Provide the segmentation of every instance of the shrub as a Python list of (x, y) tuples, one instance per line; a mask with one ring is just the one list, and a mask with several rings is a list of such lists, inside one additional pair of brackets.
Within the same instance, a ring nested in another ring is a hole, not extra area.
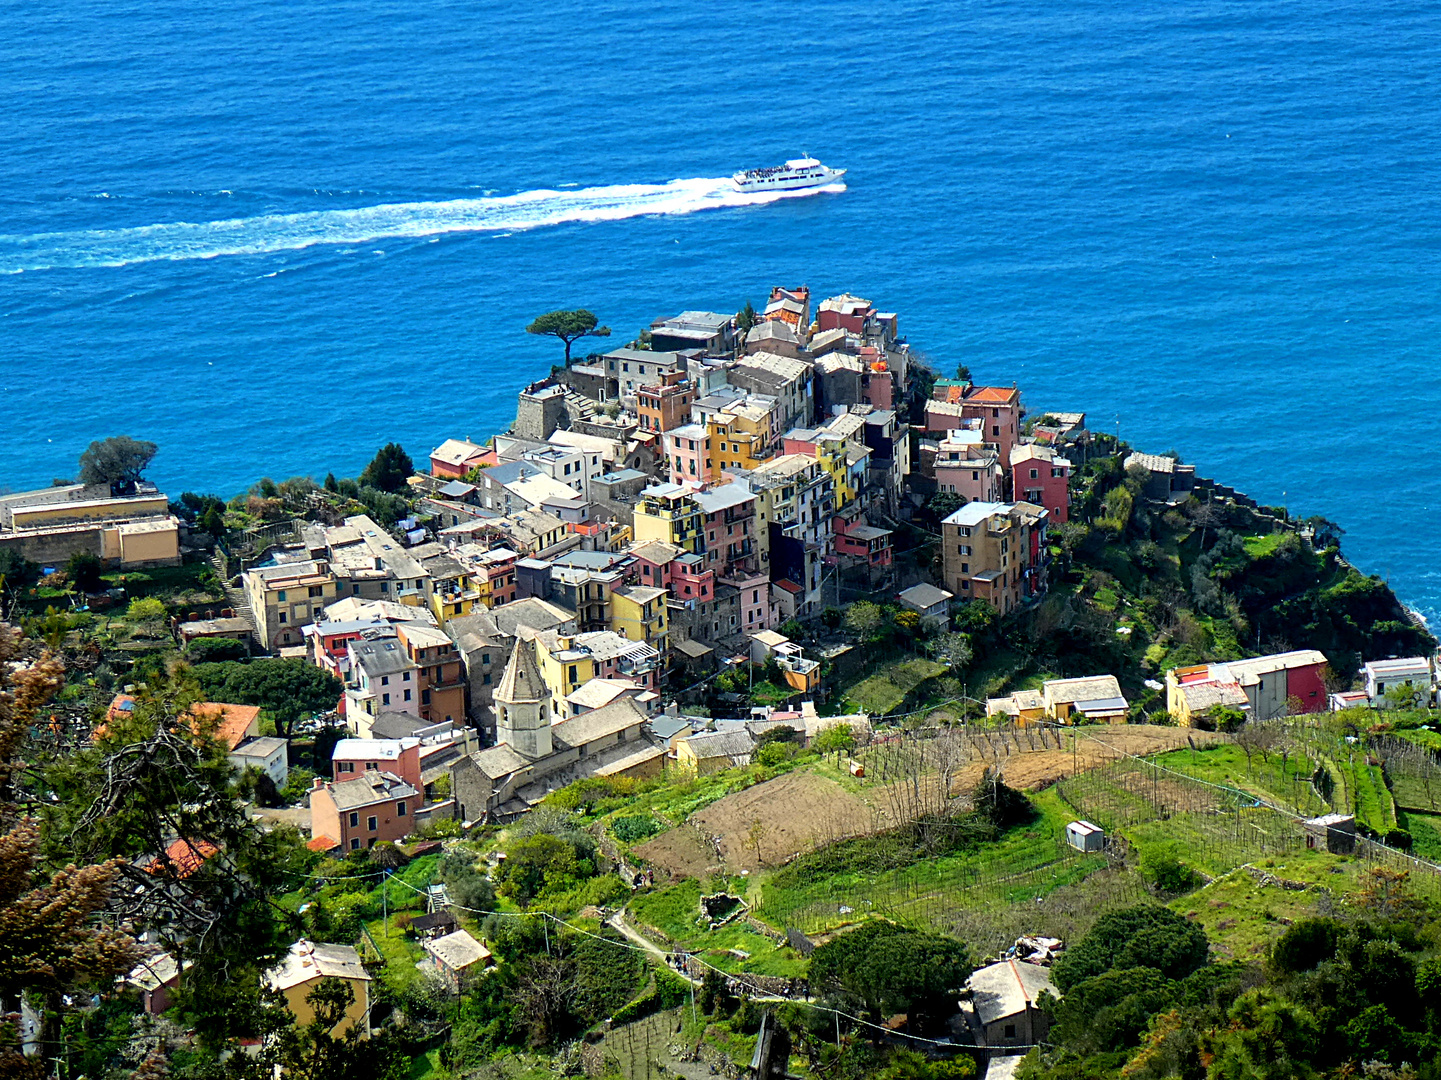
[(617, 818), (611, 825), (611, 833), (623, 843), (633, 844), (663, 831), (664, 825), (651, 814), (636, 814)]
[(1194, 887), (1198, 882), (1196, 873), (1179, 860), (1175, 843), (1158, 843), (1149, 845), (1142, 850), (1140, 858), (1141, 873), (1154, 887), (1165, 892), (1180, 892)]
[(294, 767), (289, 770), (286, 784), (280, 791), (280, 797), (288, 806), (303, 801), (312, 787), (315, 775), (312, 771), (301, 767)]
[(238, 661), (244, 659), (249, 653), (243, 642), (225, 638), (199, 638), (190, 642), (186, 650), (187, 658), (193, 663), (220, 662)]
[(1280, 936), (1272, 947), (1271, 962), (1279, 971), (1291, 973), (1309, 970), (1334, 956), (1340, 934), (1340, 926), (1335, 920), (1328, 918), (1304, 918), (1298, 920)]
[(127, 609), (127, 618), (136, 621), (146, 621), (163, 618), (166, 612), (166, 605), (160, 600), (153, 597), (138, 597), (131, 600)]

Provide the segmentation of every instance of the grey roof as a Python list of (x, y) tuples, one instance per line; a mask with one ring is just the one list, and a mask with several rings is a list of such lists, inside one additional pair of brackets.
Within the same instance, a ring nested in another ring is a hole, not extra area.
[(431, 722), (408, 714), (391, 711), (381, 712), (371, 725), (372, 735), (378, 739), (398, 739), (410, 736), (419, 729), (432, 726)]
[(756, 498), (745, 485), (738, 482), (732, 482), (727, 484), (714, 487), (706, 491), (696, 492), (693, 498), (705, 513), (714, 513), (732, 507), (741, 505)]
[(669, 740), (694, 723), (694, 718), (684, 716), (674, 717), (667, 714), (662, 714), (651, 719), (648, 724), (653, 734), (662, 739)]
[(493, 780), (527, 769), (530, 765), (529, 760), (523, 757), (507, 744), (500, 744), (470, 754), (469, 759), (479, 770), (484, 775)]
[(1114, 675), (1106, 675), (1046, 681), (1043, 685), (1043, 693), (1048, 701), (1054, 703), (1069, 703), (1098, 702), (1113, 699), (1124, 699), (1119, 682)]
[(272, 989), (283, 990), (322, 977), (336, 977), (351, 980), (371, 981), (371, 978), (362, 964), (357, 950), (350, 946), (333, 944), (318, 944), (302, 939), (294, 944), (282, 962), (265, 974), (265, 981)]
[(555, 739), (569, 747), (578, 747), (632, 727), (638, 727), (646, 721), (646, 715), (630, 697), (623, 697), (599, 708), (553, 725), (552, 734)]
[(247, 739), (230, 751), (233, 756), (261, 758), (267, 758), (278, 750), (288, 746), (288, 740), (276, 737), (259, 736)]
[(377, 640), (363, 640), (350, 642), (349, 647), (355, 657), (356, 663), (363, 667), (367, 675), (372, 677), (391, 674), (413, 669), (417, 666), (410, 658), (396, 637), (390, 637)]
[(672, 642), (672, 649), (686, 656), (697, 659), (713, 654), (715, 650), (712, 646), (706, 645), (693, 639), (682, 639)]
[(927, 583), (920, 583), (905, 590), (898, 594), (898, 598), (906, 604), (925, 610), (954, 598), (954, 594)]
[(1131, 454), (1125, 459), (1124, 467), (1128, 469), (1135, 465), (1139, 465), (1153, 473), (1174, 474), (1177, 462), (1172, 457), (1135, 452)]
[(408, 798), (418, 794), (417, 790), (394, 774), (383, 771), (370, 771), (364, 776), (327, 785), (329, 792), (339, 810), (351, 810), (383, 802)]
[(487, 948), (464, 930), (460, 929), (444, 936), (423, 943), (423, 948), (448, 968), (454, 971), (459, 971), (477, 963), (482, 963), (490, 958), (491, 954)]
[(549, 697), (549, 691), (540, 672), (534, 639), (520, 639), (511, 655), (499, 684), (494, 693), (495, 700), (505, 703), (542, 701)]
[(967, 983), (972, 992), (972, 999), (977, 1015), (983, 1024), (989, 1024), (1008, 1016), (1025, 1013), (1028, 1003), (1034, 1007), (1037, 998), (1044, 991), (1049, 991), (1058, 998), (1062, 996), (1051, 981), (1047, 968), (1017, 960), (1007, 960), (981, 968), (972, 973)]
[(454, 480), (445, 484), (438, 489), (440, 494), (452, 498), (457, 498), (466, 496), (476, 491), (475, 486), (459, 480)]
[(502, 633), (512, 637), (517, 636), (522, 627), (537, 631), (552, 629), (573, 620), (575, 616), (564, 608), (536, 597), (528, 597), (493, 609), (492, 614), (496, 626)]
[(755, 747), (751, 736), (743, 727), (738, 729), (723, 730), (712, 732), (704, 732), (688, 736), (683, 740), (699, 759), (722, 757), (737, 758), (748, 758)]

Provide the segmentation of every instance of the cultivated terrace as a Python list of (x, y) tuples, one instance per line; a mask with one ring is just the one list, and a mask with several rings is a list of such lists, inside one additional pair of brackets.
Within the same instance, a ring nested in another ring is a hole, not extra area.
[(144, 475), (161, 447), (130, 436), (93, 442), (72, 478), (0, 498), (0, 1074), (24, 1077), (701, 1077), (1441, 1077), (1441, 736), (1435, 704), (1436, 641), (1384, 584), (1343, 559), (1339, 524), (1261, 505), (1180, 460), (1089, 431), (1084, 413), (1025, 407), (1015, 384), (979, 385), (963, 363), (941, 373), (870, 300), (777, 286), (759, 307), (661, 317), (622, 347), (588, 310), (545, 312), (527, 326), (565, 361), (521, 391), (511, 429), (479, 441), (440, 431), (426, 460), (387, 444), (357, 478), (261, 480), (240, 496), (161, 493)]

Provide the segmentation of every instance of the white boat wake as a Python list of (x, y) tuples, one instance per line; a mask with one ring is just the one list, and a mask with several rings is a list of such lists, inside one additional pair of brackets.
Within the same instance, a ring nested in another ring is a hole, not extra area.
[(383, 240), (428, 237), (455, 232), (513, 232), (570, 222), (612, 221), (640, 216), (687, 214), (703, 210), (756, 205), (785, 199), (846, 190), (843, 184), (792, 191), (755, 193), (738, 191), (729, 178), (696, 178), (655, 185), (617, 185), (569, 190), (535, 190), (507, 196), (389, 204), (353, 209), (323, 210), (194, 223), (179, 222), (120, 229), (0, 236), (0, 274), (64, 268), (115, 267), (154, 261), (177, 261), (300, 250), (318, 245), (361, 244)]

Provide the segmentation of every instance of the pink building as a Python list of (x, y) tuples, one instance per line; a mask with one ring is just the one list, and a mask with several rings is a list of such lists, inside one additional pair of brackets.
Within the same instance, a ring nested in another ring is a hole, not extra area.
[(873, 527), (868, 524), (865, 516), (856, 505), (833, 517), (834, 541), (836, 554), (861, 559), (871, 568), (878, 569), (890, 567), (893, 562), (893, 546), (891, 530)]
[(1021, 410), (1019, 389), (1012, 387), (983, 387), (942, 380), (937, 383), (932, 399), (926, 405), (926, 427), (936, 432), (964, 425), (958, 421), (979, 420), (985, 441), (999, 449), (1002, 462), (1009, 462), (1012, 449), (1018, 444)]
[(711, 475), (709, 452), (709, 440), (705, 426), (696, 424), (687, 424), (662, 434), (663, 445), (667, 460), (669, 477), (672, 483), (679, 484), (683, 483), (702, 484), (708, 481)]
[(715, 598), (715, 571), (706, 568), (704, 556), (691, 554), (676, 546), (656, 541), (634, 545), (629, 552), (633, 561), (626, 579), (642, 585), (667, 589), (675, 600), (710, 603)]
[(1049, 511), (1051, 523), (1064, 524), (1069, 520), (1069, 480), (1071, 472), (1071, 462), (1050, 447), (1033, 444), (1015, 446), (1010, 459), (1015, 499), (1043, 506)]
[(934, 467), (937, 491), (959, 495), (967, 502), (998, 502), (1003, 500), (1005, 472), (998, 454), (992, 450), (978, 448), (967, 437), (970, 433), (962, 429), (953, 429), (945, 440), (939, 443)]
[(371, 773), (391, 773), (418, 790), (423, 788), (421, 773), (420, 742), (419, 738), (410, 737), (399, 739), (345, 739), (338, 742), (332, 753), (332, 773), (336, 781), (356, 779)]

